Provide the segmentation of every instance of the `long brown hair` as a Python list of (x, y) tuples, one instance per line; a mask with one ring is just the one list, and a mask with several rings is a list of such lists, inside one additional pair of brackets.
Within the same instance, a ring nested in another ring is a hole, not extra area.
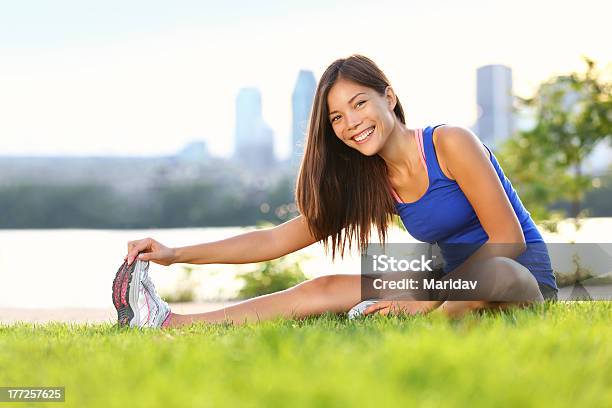
[[(362, 252), (366, 250), (372, 225), (376, 226), (380, 242), (385, 243), (388, 226), (395, 211), (394, 203), (391, 193), (386, 164), (379, 155), (367, 156), (347, 146), (336, 137), (328, 117), (327, 97), (330, 89), (339, 78), (349, 80), (372, 89), (383, 95), (390, 82), (372, 60), (360, 55), (353, 55), (347, 58), (335, 60), (325, 71), (318, 84), (309, 121), (304, 155), (300, 168), (296, 188), (296, 201), (299, 211), (306, 219), (311, 232), (316, 239), (323, 242), (326, 250), (331, 238), (332, 261), (338, 251), (342, 258), (346, 249), (350, 250), (354, 239)], [(399, 120), (405, 124), (404, 112), (398, 99), (393, 111)]]

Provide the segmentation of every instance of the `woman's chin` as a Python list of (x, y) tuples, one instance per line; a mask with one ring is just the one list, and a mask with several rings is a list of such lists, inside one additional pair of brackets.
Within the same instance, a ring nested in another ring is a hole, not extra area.
[(360, 146), (358, 144), (357, 150), (364, 155), (368, 156), (372, 156), (376, 155), (379, 151), (380, 149), (378, 145), (375, 140), (371, 140), (366, 143), (365, 144)]
[(377, 154), (378, 152), (378, 150), (370, 147), (368, 147), (361, 149), (357, 149), (360, 153), (366, 156), (373, 156)]

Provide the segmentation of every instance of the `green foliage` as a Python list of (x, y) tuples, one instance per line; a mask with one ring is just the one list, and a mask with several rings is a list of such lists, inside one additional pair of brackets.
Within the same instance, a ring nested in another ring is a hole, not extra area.
[(249, 298), (266, 294), (272, 293), (289, 288), (307, 280), (299, 264), (299, 260), (295, 260), (292, 256), (293, 261), (289, 262), (287, 256), (276, 260), (262, 262), (254, 271), (238, 275), (237, 278), (243, 281), (244, 285), (240, 290), (238, 294), (238, 298)]
[(393, 214), (392, 216), (391, 225), (404, 231), (406, 231), (406, 229), (401, 219), (398, 214)]
[(498, 155), (503, 166), (516, 186), (524, 203), (537, 221), (560, 218), (564, 215), (561, 211), (551, 212), (550, 205), (563, 199), (572, 202), (570, 216), (576, 217), (580, 216), (581, 203), (585, 195), (592, 187), (592, 177), (584, 174), (582, 166), (585, 159), (600, 141), (612, 141), (612, 84), (605, 75), (597, 71), (593, 61), (585, 57), (587, 68), (585, 73), (572, 73), (568, 75), (555, 77), (541, 85), (535, 95), (529, 99), (520, 99), (520, 106), (534, 110), (536, 114), (536, 126), (528, 131), (518, 133), (504, 145)]
[(588, 207), (589, 211), (589, 216), (598, 217), (609, 216), (611, 208), (610, 202), (612, 199), (612, 164), (607, 174), (593, 179), (593, 189), (586, 193), (585, 199), (585, 203)]
[(119, 206), (119, 201), (110, 187), (98, 185), (81, 185), (55, 186), (44, 184), (33, 183), (21, 185), (11, 185), (0, 188), (0, 228), (22, 228), (29, 226), (40, 228), (74, 228), (85, 225), (93, 226), (103, 222), (107, 216), (108, 209)]
[(612, 406), (612, 347), (611, 302), (561, 302), (498, 314), (475, 315), (456, 322), (430, 316), (400, 317), (375, 317), (349, 321), (343, 316), (328, 315), (302, 320), (279, 320), (241, 326), (195, 324), (187, 327), (165, 330), (119, 329), (110, 325), (20, 324), (0, 327), (0, 384), (7, 386), (66, 386), (66, 402), (47, 406), (78, 407), (259, 407), (287, 406), (304, 407), (396, 406), (445, 407), (607, 407)]
[[(293, 190), (290, 177), (283, 177), (275, 184), (265, 187), (242, 185), (238, 179), (231, 182), (207, 180), (159, 185), (148, 191), (122, 193), (107, 185), (88, 184), (56, 185), (27, 181), (14, 185), (0, 186), (0, 228), (176, 228), (200, 226), (235, 226), (254, 225), (259, 222), (275, 225), (297, 215), (292, 202)], [(264, 213), (261, 208), (264, 203), (269, 210)]]

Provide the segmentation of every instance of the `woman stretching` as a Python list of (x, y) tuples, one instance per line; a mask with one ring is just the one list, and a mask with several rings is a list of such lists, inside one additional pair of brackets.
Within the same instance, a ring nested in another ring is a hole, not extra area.
[[(385, 242), (392, 214), (398, 214), (409, 233), (418, 240), (439, 245), (443, 255), (452, 251), (452, 245), (464, 243), (475, 244), (474, 250), (460, 258), (446, 259), (445, 275), (459, 277), (487, 272), (487, 280), (495, 282), (486, 300), (381, 300), (365, 308), (364, 314), (393, 312), (426, 313), (435, 310), (455, 317), (472, 310), (523, 305), (556, 297), (557, 288), (542, 236), (491, 152), (472, 132), (462, 127), (442, 125), (413, 129), (408, 128), (400, 101), (383, 72), (369, 58), (354, 55), (333, 62), (322, 75), (315, 94), (304, 153), (296, 186), (296, 200), (301, 215), (276, 227), (246, 233), (224, 240), (185, 247), (169, 248), (151, 238), (129, 241), (127, 254), (113, 285), (113, 300), (119, 315), (119, 324), (137, 327), (175, 327), (198, 321), (212, 323), (230, 322), (237, 324), (281, 317), (298, 318), (330, 312), (346, 312), (361, 302), (361, 274), (317, 277), (280, 292), (254, 298), (215, 311), (186, 315), (174, 314), (158, 295), (147, 272), (149, 261), (166, 266), (176, 263), (207, 264), (214, 263), (237, 264), (267, 261), (289, 254), (319, 241), (331, 247), (332, 258), (355, 244), (362, 252), (366, 249), (372, 226), (376, 227), (381, 242)], [(509, 292), (519, 296), (505, 302), (489, 301)], [(474, 273), (473, 265), (486, 265)]]

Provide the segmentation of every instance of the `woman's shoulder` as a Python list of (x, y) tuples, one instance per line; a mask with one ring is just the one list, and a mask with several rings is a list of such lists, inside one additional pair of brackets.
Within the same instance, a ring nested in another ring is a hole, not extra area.
[(476, 149), (482, 151), (483, 157), (488, 158), (489, 156), (488, 152), (485, 147), (475, 133), (468, 128), (463, 126), (449, 124), (446, 124), (435, 127), (433, 131), (432, 140), (438, 154), (442, 154), (446, 156), (451, 155), (460, 154), (467, 149)]
[(474, 155), (466, 155), (467, 151), (476, 153), (476, 157), (480, 156), (484, 159), (489, 160), (489, 153), (476, 134), (466, 127), (448, 124), (435, 127), (432, 136), (432, 140), (440, 167), (447, 177), (453, 179), (451, 168), (454, 162), (463, 160), (464, 157), (475, 157)]

